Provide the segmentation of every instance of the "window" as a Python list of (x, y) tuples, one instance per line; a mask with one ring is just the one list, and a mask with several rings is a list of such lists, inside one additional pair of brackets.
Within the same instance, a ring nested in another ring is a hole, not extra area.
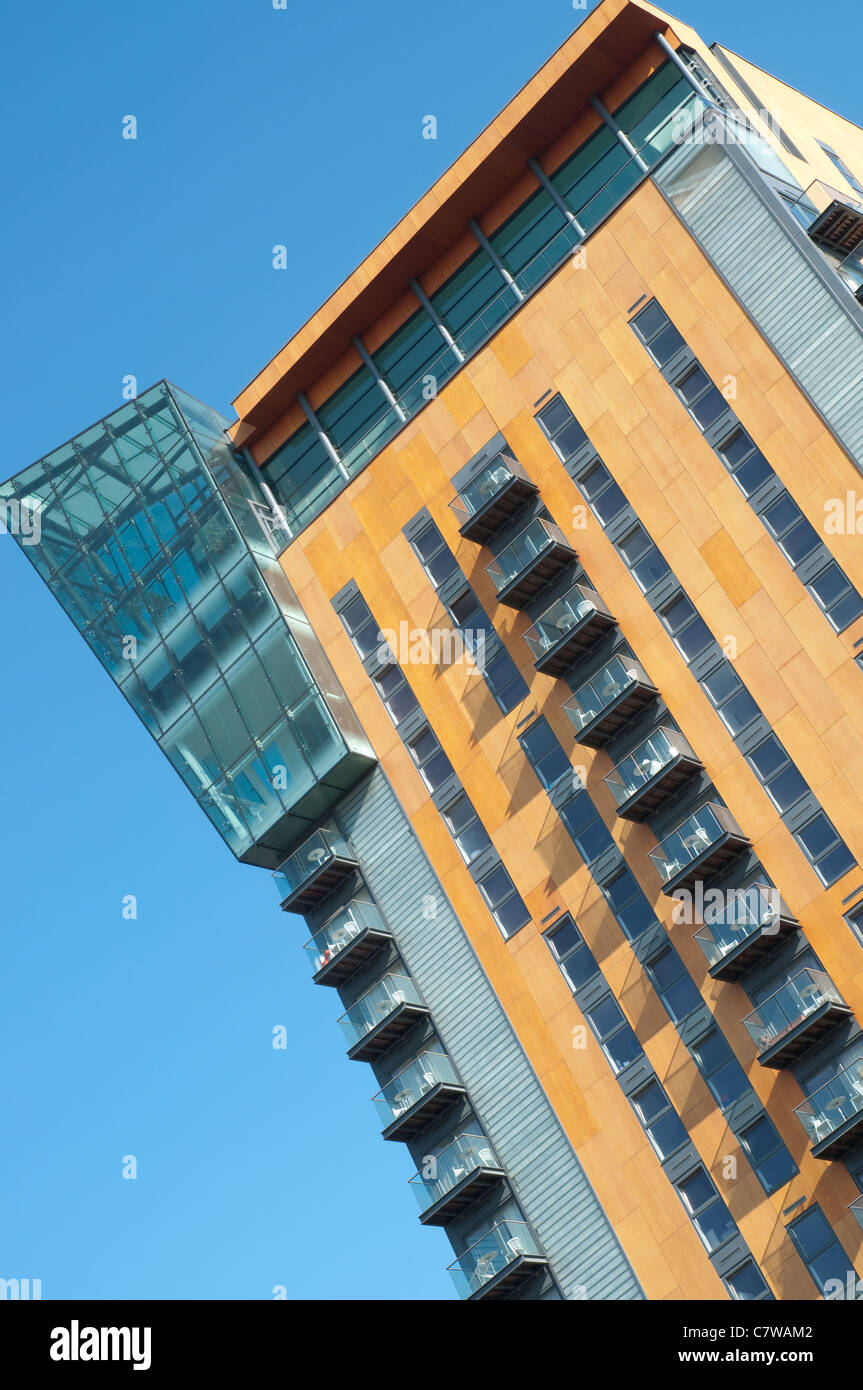
[(776, 473), (744, 429), (738, 429), (717, 449), (718, 453), (747, 499), (768, 479), (775, 476)]
[(632, 322), (632, 326), (644, 345), (659, 367), (663, 367), (677, 351), (686, 346), (682, 337), (672, 324), (657, 302), (653, 300)]
[(563, 777), (572, 773), (572, 768), (564, 750), (545, 719), (541, 717), (523, 734), (518, 737), (521, 746), (543, 786), (549, 788)]
[(504, 936), (508, 938), (526, 925), (530, 919), (530, 915), (503, 865), (498, 865), (490, 874), (480, 881), (479, 888)]
[(681, 593), (661, 610), (659, 615), (681, 653), (689, 663), (715, 642), (712, 635), (688, 598)]
[(748, 754), (749, 761), (779, 811), (784, 814), (809, 791), (807, 784), (777, 739), (771, 735)]
[(572, 918), (567, 916), (546, 934), (546, 940), (570, 988), (575, 992), (599, 973), (599, 968), (592, 953), (585, 943)]
[(760, 514), (785, 555), (795, 565), (799, 563), (821, 545), (819, 537), (790, 495), (786, 494)]
[(770, 1119), (764, 1115), (740, 1134), (741, 1145), (765, 1192), (771, 1194), (791, 1180), (798, 1173), (798, 1168)]
[[(470, 587), (449, 605), (450, 615), (462, 634), (467, 648), (477, 661), (481, 674), (502, 713), (508, 713), (527, 696), (529, 690), (515, 663), (507, 651), (500, 647), (490, 659), (486, 654), (487, 643), (495, 638), (494, 628)], [(482, 634), (482, 646), (477, 638)]]
[(552, 445), (562, 462), (566, 462), (587, 440), (587, 436), (562, 398), (558, 394), (535, 416), (541, 429)]
[(736, 736), (760, 714), (758, 707), (731, 666), (726, 662), (721, 668), (702, 679), (701, 683), (714, 703), (721, 718), (732, 735)]
[(836, 563), (832, 560), (807, 586), (825, 612), (831, 625), (840, 632), (863, 614), (863, 599)]
[(491, 840), (468, 798), (462, 794), (449, 806), (443, 812), (444, 819), (465, 862), (470, 863), (491, 845)]
[(593, 862), (608, 849), (614, 848), (614, 842), (606, 826), (599, 816), (589, 796), (581, 791), (574, 798), (559, 809), (560, 816), (582, 857), (587, 864)]
[(435, 792), (455, 775), (450, 761), (444, 752), (437, 738), (428, 725), (415, 736), (407, 742), (407, 748), (416, 765), (425, 784), (431, 792)]
[(473, 634), (481, 632), (488, 634), (493, 632), (493, 627), (472, 588), (468, 588), (449, 604), (449, 612), (453, 621), (461, 631), (469, 630)]
[(747, 1090), (749, 1084), (741, 1066), (733, 1054), (727, 1041), (716, 1029), (712, 1029), (703, 1040), (691, 1046), (690, 1051), (700, 1072), (721, 1108), (727, 1108)]
[(788, 1234), (822, 1295), (835, 1297), (838, 1291), (832, 1286), (831, 1281), (838, 1281), (841, 1286), (839, 1297), (843, 1297), (849, 1272), (856, 1278), (852, 1262), (844, 1250), (819, 1206), (815, 1205), (787, 1227)]
[(609, 883), (602, 886), (603, 893), (618, 923), (627, 939), (632, 941), (648, 928), (656, 924), (656, 918), (644, 894), (629, 869), (626, 868)]
[(528, 694), (529, 690), (514, 661), (506, 650), (502, 649), (485, 662), (482, 673), (489, 688), (496, 702), (503, 713), (508, 713), (520, 703)]
[(676, 951), (670, 946), (647, 965), (647, 971), (672, 1020), (677, 1023), (703, 1004), (703, 998), (689, 975)]
[(859, 944), (863, 947), (863, 899), (845, 913), (845, 918)]
[(676, 1184), (677, 1190), (690, 1217), (707, 1250), (712, 1253), (737, 1232), (736, 1224), (705, 1169), (701, 1168), (690, 1176)]
[(688, 1134), (659, 1082), (652, 1081), (632, 1098), (632, 1103), (654, 1149), (661, 1161), (665, 1161), (689, 1140)]
[(852, 188), (858, 193), (863, 195), (863, 186), (837, 153), (829, 146), (820, 141), (815, 141), (823, 151)]
[(602, 1048), (614, 1071), (618, 1073), (643, 1053), (642, 1047), (615, 1000), (609, 997), (602, 1000), (587, 1011), (586, 1016)]
[(613, 479), (603, 463), (596, 461), (578, 481), (579, 487), (588, 500), (595, 514), (605, 526), (628, 505), (622, 491)]
[(797, 832), (795, 837), (811, 861), (816, 872), (826, 885), (832, 884), (850, 870), (856, 862), (848, 848), (840, 838), (824, 812), (820, 812)]
[(460, 570), (454, 555), (446, 544), (437, 526), (430, 521), (413, 539), (411, 543), (433, 585), (438, 588), (453, 574)]
[(399, 667), (389, 666), (373, 679), (382, 699), (393, 720), (397, 724), (403, 721), (411, 712), (419, 707), (417, 699)]
[(621, 539), (617, 547), (640, 588), (645, 592), (670, 572), (668, 564), (642, 526), (638, 524)]
[(704, 371), (700, 365), (696, 364), (687, 370), (684, 376), (674, 384), (678, 394), (699, 428), (704, 432), (728, 407), (728, 403)]
[(734, 1299), (740, 1301), (772, 1300), (773, 1296), (762, 1274), (753, 1260), (749, 1260), (726, 1277), (724, 1281)]
[(382, 643), (382, 636), (368, 606), (363, 598), (358, 595), (349, 602), (340, 612), (341, 619), (360, 657), (365, 658), (371, 655)]

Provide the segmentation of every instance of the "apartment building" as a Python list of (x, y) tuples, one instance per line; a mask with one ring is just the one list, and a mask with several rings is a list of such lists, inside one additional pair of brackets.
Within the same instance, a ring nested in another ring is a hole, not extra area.
[(464, 1299), (812, 1299), (851, 1296), (863, 1264), (863, 527), (863, 130), (641, 0), (603, 0), (458, 160), (235, 400), (233, 421), (162, 381), (0, 487), (7, 512), (39, 520), (39, 544), (18, 527), (22, 547), (237, 859), (270, 872), (309, 985), (330, 991), (348, 1059), (370, 1067), (370, 1122), (403, 1148), (421, 1222), (446, 1228), (456, 1289)]

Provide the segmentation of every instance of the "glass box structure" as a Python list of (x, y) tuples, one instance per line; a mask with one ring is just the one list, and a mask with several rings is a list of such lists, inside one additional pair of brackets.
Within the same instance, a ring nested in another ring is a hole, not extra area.
[(22, 548), (235, 855), (246, 862), (274, 868), (286, 851), (374, 761), (364, 736), (275, 558), (279, 524), (245, 459), (228, 443), (220, 415), (163, 381), (0, 486), (2, 502), (27, 511), (38, 524), (18, 536)]

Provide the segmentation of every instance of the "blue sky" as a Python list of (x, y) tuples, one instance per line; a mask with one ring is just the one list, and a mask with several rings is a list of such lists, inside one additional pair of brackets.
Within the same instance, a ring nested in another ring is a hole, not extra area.
[[(267, 874), (237, 865), (9, 537), (0, 537), (6, 662), (1, 688), (4, 778), (0, 981), (5, 1063), (0, 1073), (2, 1277), (42, 1278), (44, 1297), (269, 1298), (278, 1284), (293, 1298), (452, 1298), (443, 1232), (419, 1227), (406, 1151), (378, 1137), (371, 1070), (345, 1061), (335, 993), (311, 986), (303, 956), (303, 923), (280, 914)], [(7, 212), (0, 225), (8, 353), (3, 374), (4, 478), (121, 404), (123, 377), (134, 374), (141, 389), (164, 375), (229, 415), (231, 399), (584, 18), (565, 0), (438, 0), (433, 7), (386, 0), (272, 7), (272, 0), (152, 0), (136, 6), (90, 0), (86, 7), (3, 5), (7, 55), (0, 106)], [(818, 23), (778, 0), (680, 0), (680, 17), (858, 122), (863, 120), (855, 48), (835, 40), (860, 26), (855, 0), (823, 0)], [(272, 1028), (287, 1025), (292, 1048), (273, 1051)], [(287, 246), (289, 272), (272, 270), (272, 246)], [(420, 138), (424, 115), (437, 116), (438, 140)], [(120, 138), (127, 114), (138, 119), (137, 141)], [(138, 1159), (137, 1181), (120, 1176), (126, 1154)], [(138, 898), (138, 920), (122, 917), (125, 894)]]

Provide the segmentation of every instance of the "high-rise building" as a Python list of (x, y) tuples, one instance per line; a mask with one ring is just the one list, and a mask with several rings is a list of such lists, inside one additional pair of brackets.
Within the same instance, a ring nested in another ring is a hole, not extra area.
[(605, 0), (237, 399), (234, 424), (162, 382), (7, 482), (0, 494), (26, 553), (238, 859), (272, 871), (281, 908), (306, 919), (305, 962), (311, 984), (330, 988), (349, 1059), (370, 1065), (382, 1135), (407, 1147), (421, 1221), (447, 1228), (458, 1292), (471, 1299), (803, 1299), (854, 1295), (863, 1217), (863, 304), (863, 130), (641, 0)]

